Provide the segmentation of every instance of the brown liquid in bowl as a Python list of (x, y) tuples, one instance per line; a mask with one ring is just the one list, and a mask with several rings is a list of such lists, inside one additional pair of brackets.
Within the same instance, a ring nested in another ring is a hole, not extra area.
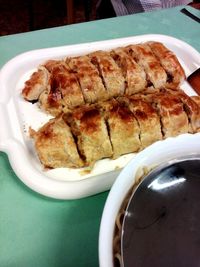
[(196, 267), (200, 266), (200, 158), (193, 160), (188, 160), (170, 165), (159, 171), (149, 174), (142, 182), (131, 198), (124, 219), (123, 226), (124, 230), (122, 238), (122, 258), (124, 262), (124, 267), (165, 267)]

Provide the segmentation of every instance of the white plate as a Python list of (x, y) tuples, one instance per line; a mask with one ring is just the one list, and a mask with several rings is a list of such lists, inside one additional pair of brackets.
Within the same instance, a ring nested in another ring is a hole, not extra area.
[(137, 154), (135, 158), (124, 168), (116, 180), (109, 194), (105, 204), (100, 227), (99, 242), (99, 257), (100, 267), (113, 267), (113, 242), (115, 222), (116, 219), (121, 206), (129, 190), (133, 187), (134, 183), (136, 177), (142, 177), (142, 168), (150, 169), (164, 163), (176, 160), (178, 158), (186, 156), (190, 156), (198, 154), (200, 151), (200, 133), (192, 135), (188, 134), (181, 135), (175, 138), (169, 138), (164, 141), (160, 141), (155, 143)]
[[(1, 69), (0, 76), (1, 99), (0, 100), (0, 119), (1, 123), (0, 140), (0, 150), (7, 152), (12, 167), (20, 179), (28, 186), (34, 190), (44, 195), (55, 198), (68, 199), (80, 198), (101, 192), (110, 189), (113, 183), (120, 171), (136, 154), (130, 154), (122, 156), (116, 160), (106, 159), (98, 161), (93, 169), (90, 173), (86, 172), (81, 169), (58, 168), (53, 170), (44, 170), (40, 163), (33, 147), (33, 145), (28, 135), (28, 130), (30, 126), (34, 129), (37, 129), (47, 121), (50, 117), (40, 110), (36, 104), (32, 105), (21, 97), (21, 92), (24, 82), (28, 79), (30, 75), (40, 64), (49, 59), (56, 59), (84, 54), (101, 49), (106, 50), (113, 48), (141, 42), (149, 41), (149, 40), (162, 42), (177, 55), (187, 75), (194, 71), (200, 64), (200, 54), (193, 48), (187, 44), (175, 38), (162, 35), (144, 35), (119, 39), (115, 39), (92, 43), (51, 48), (31, 51), (20, 55), (12, 59)], [(194, 92), (189, 85), (185, 82), (182, 87), (189, 95), (194, 95)]]

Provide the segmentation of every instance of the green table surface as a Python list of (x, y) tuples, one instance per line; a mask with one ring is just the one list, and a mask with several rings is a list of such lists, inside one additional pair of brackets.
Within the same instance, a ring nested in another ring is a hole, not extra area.
[[(0, 267), (65, 267), (78, 266), (93, 267), (98, 266), (98, 239), (100, 222), (104, 205), (109, 192), (105, 192), (91, 197), (70, 201), (64, 201), (56, 200), (44, 197), (34, 192), (25, 186), (18, 178), (15, 174), (10, 165), (6, 154), (2, 152), (0, 154)], [(164, 34), (173, 36), (187, 42), (200, 52), (200, 24), (194, 21), (180, 12), (181, 7), (154, 12), (132, 15), (97, 21), (72, 25), (1, 37), (0, 38), (0, 66), (2, 66), (11, 58), (23, 52), (34, 49), (73, 44), (145, 34)], [(200, 17), (200, 11), (187, 6), (187, 9)]]

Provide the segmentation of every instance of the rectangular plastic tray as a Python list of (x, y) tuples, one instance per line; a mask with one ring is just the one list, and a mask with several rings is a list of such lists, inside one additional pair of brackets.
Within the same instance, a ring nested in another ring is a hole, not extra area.
[[(1, 91), (0, 108), (0, 119), (1, 123), (0, 138), (0, 149), (8, 154), (9, 159), (13, 169), (19, 178), (28, 186), (39, 193), (50, 197), (62, 199), (72, 199), (84, 197), (110, 189), (120, 171), (134, 156), (134, 154), (125, 155), (115, 160), (109, 159), (105, 159), (98, 161), (90, 172), (84, 169), (79, 169), (59, 168), (51, 170), (44, 169), (39, 160), (34, 149), (32, 141), (29, 136), (29, 126), (36, 130), (44, 124), (52, 116), (47, 115), (38, 108), (37, 104), (32, 104), (24, 100), (21, 95), (21, 91), (25, 82), (36, 68), (42, 63), (49, 59), (59, 59), (68, 56), (74, 56), (86, 54), (93, 51), (102, 50), (108, 50), (117, 47), (148, 41), (159, 41), (163, 43), (176, 54), (185, 71), (186, 75), (190, 74), (200, 66), (200, 54), (193, 48), (184, 42), (173, 37), (162, 35), (147, 35), (131, 37), (119, 39), (115, 39), (98, 42), (59, 47), (30, 51), (16, 57), (11, 60), (1, 69), (0, 76), (0, 87)], [(186, 93), (190, 95), (196, 95), (186, 81), (182, 86)]]

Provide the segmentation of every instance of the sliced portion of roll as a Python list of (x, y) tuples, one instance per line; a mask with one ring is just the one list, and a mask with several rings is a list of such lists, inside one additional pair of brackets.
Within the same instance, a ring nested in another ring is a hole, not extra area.
[(158, 59), (155, 57), (150, 48), (145, 42), (144, 44), (132, 45), (129, 46), (125, 48), (125, 49), (136, 61), (144, 70), (146, 72), (147, 78), (150, 83), (152, 83), (155, 88), (160, 88), (166, 84), (167, 80), (167, 75), (165, 71), (161, 65)]
[(121, 68), (117, 65), (111, 56), (109, 52), (99, 51), (89, 54), (89, 58), (90, 57), (93, 64), (95, 64), (99, 71), (99, 73), (107, 90), (109, 98), (116, 97), (120, 95), (123, 95), (125, 90), (125, 82), (124, 77), (123, 77)]
[(121, 69), (124, 77), (125, 79), (125, 95), (131, 95), (139, 92), (145, 90), (143, 89), (147, 86), (146, 75), (146, 74), (139, 64), (137, 64), (135, 60), (129, 54), (125, 52), (123, 48), (119, 48), (112, 51), (111, 50), (111, 55)]
[(66, 61), (72, 72), (75, 73), (81, 87), (82, 92), (84, 99), (86, 103), (93, 103), (98, 102), (98, 101), (107, 99), (107, 93), (101, 78), (100, 78), (98, 70), (95, 66), (95, 65), (91, 63), (90, 57), (86, 56), (79, 56), (81, 57), (69, 58)]
[(48, 88), (49, 80), (49, 72), (43, 67), (39, 67), (39, 69), (32, 74), (29, 80), (26, 81), (23, 89), (22, 94), (25, 100), (32, 101), (37, 101), (42, 92)]
[(78, 150), (83, 158), (85, 162), (85, 166), (91, 166), (98, 160), (104, 158), (112, 157), (113, 154), (112, 147), (109, 137), (108, 132), (104, 118), (99, 108), (94, 105), (88, 106), (90, 105), (86, 105), (76, 109), (73, 113), (67, 115), (65, 118), (69, 123), (74, 136), (76, 137)]
[(138, 123), (135, 117), (128, 107), (123, 103), (114, 99), (106, 102), (101, 105), (101, 109), (103, 109), (103, 113), (108, 127), (108, 131), (110, 139), (112, 145), (113, 153), (112, 157), (115, 159), (121, 155), (129, 153), (136, 152), (141, 149), (140, 134), (140, 128)]
[(152, 105), (140, 97), (134, 96), (132, 96), (127, 98), (123, 98), (123, 101), (127, 101), (126, 102), (129, 108), (133, 113), (138, 122), (140, 129), (140, 133), (141, 149), (142, 149), (159, 140), (162, 140), (163, 138), (161, 130), (160, 119), (157, 113), (157, 112)]
[(176, 84), (176, 86), (180, 86), (180, 85), (184, 80), (186, 77), (183, 69), (177, 58), (173, 52), (166, 48), (162, 43), (158, 42), (148, 42), (147, 44), (149, 45), (153, 53), (158, 59), (168, 75), (168, 82), (171, 83)]
[(44, 166), (49, 168), (68, 167), (72, 168), (81, 167), (85, 164), (84, 163), (79, 154), (77, 148), (75, 141), (69, 126), (68, 126), (62, 116), (52, 119), (36, 132), (32, 130), (30, 135), (34, 138), (36, 151), (40, 160)]

